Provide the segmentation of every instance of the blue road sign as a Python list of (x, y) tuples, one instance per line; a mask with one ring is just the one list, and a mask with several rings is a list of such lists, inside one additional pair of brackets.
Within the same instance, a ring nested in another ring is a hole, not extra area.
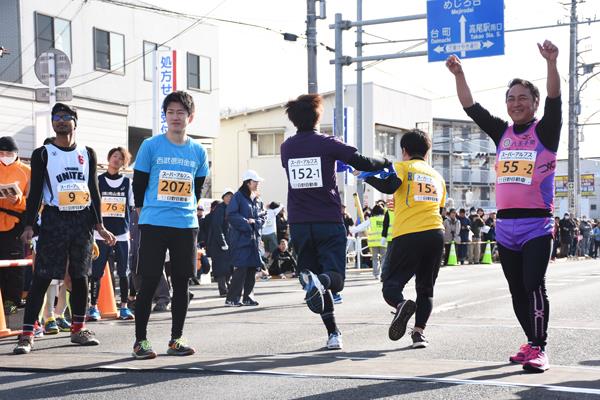
[(504, 54), (504, 0), (427, 0), (428, 51), (428, 58), (429, 62), (445, 60), (450, 54), (455, 54), (462, 58), (484, 57)]

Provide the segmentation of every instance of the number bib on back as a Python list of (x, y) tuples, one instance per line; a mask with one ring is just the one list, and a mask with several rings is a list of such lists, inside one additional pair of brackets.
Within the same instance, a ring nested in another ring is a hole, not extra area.
[(323, 187), (321, 163), (321, 157), (311, 157), (309, 158), (297, 158), (288, 160), (288, 169), (290, 185), (292, 189), (296, 189), (319, 188)]
[(413, 198), (415, 202), (439, 202), (439, 198), (436, 186), (435, 180), (430, 176), (423, 174), (414, 173), (411, 183), (411, 190), (413, 194)]
[(537, 152), (533, 150), (502, 150), (498, 156), (497, 171), (497, 184), (514, 183), (518, 184), (531, 185), (537, 154)]
[(124, 218), (126, 209), (126, 197), (103, 197), (101, 205), (102, 217), (109, 217)]
[(88, 187), (86, 183), (70, 182), (72, 183), (61, 183), (57, 186), (58, 200), (58, 207), (60, 211), (79, 211), (84, 209), (90, 205), (90, 195)]
[(192, 174), (184, 171), (161, 170), (159, 174), (158, 185), (157, 199), (163, 201), (183, 202), (184, 203), (190, 202), (192, 197), (192, 189), (193, 179)]

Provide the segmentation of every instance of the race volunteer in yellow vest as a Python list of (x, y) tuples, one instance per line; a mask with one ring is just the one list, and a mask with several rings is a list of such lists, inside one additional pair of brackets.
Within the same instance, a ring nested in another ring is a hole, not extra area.
[(368, 244), (372, 257), (373, 277), (378, 280), (380, 279), (380, 266), (384, 259), (387, 247), (387, 241), (382, 236), (384, 213), (384, 209), (379, 205), (374, 205), (371, 216), (369, 219), (370, 223), (368, 230)]
[[(415, 324), (412, 334), (413, 348), (426, 347), (428, 343), (423, 333), (432, 310), (434, 287), (440, 266), (443, 249), (443, 226), (440, 211), (445, 202), (446, 192), (444, 179), (424, 160), (431, 147), (431, 141), (425, 132), (414, 130), (404, 134), (401, 140), (403, 160), (394, 164), (396, 174), (384, 179), (369, 177), (365, 181), (383, 193), (394, 194), (395, 210), (395, 217), (392, 229), (392, 244), (388, 270), (383, 278), (383, 295), (386, 302), (397, 310), (389, 329), (390, 340), (399, 340), (405, 333), (407, 324), (412, 315), (416, 312)], [(412, 276), (416, 276), (416, 285), (417, 301), (405, 300), (402, 291)]]

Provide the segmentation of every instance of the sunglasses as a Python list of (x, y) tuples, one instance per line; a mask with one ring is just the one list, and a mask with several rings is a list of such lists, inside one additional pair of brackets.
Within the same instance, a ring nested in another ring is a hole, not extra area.
[(74, 121), (75, 119), (75, 117), (71, 115), (67, 114), (63, 115), (53, 115), (52, 117), (52, 121), (57, 122), (61, 120), (66, 121)]

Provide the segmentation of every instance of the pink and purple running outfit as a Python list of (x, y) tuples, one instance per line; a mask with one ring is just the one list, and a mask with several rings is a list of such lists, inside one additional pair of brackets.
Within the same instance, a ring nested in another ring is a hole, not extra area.
[(496, 189), (496, 201), (498, 210), (519, 209), (526, 209), (549, 210), (548, 215), (543, 217), (511, 218), (501, 218), (501, 212), (497, 220), (496, 235), (497, 242), (511, 250), (520, 251), (526, 242), (537, 237), (548, 235), (553, 235), (554, 225), (552, 214), (554, 207), (554, 179), (556, 164), (556, 153), (549, 150), (542, 144), (536, 132), (537, 120), (524, 133), (516, 134), (513, 125), (509, 125), (499, 141), (496, 158), (496, 170), (497, 174)]

